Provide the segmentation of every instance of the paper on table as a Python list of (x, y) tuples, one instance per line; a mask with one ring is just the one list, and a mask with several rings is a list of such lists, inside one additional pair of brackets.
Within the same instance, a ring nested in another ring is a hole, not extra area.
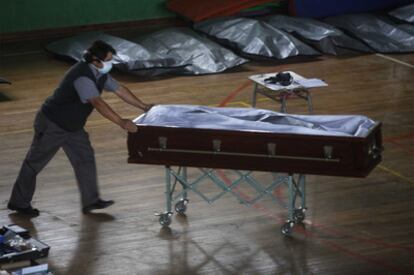
[(293, 83), (287, 86), (279, 85), (281, 84), (267, 83), (263, 82), (263, 85), (268, 88), (272, 90), (282, 90), (291, 89), (289, 90), (296, 89), (302, 87), (302, 86), (299, 82), (295, 80)]
[(298, 83), (305, 88), (321, 87), (328, 86), (328, 84), (322, 80), (320, 79), (315, 78), (311, 78), (309, 79), (300, 79), (294, 80)]

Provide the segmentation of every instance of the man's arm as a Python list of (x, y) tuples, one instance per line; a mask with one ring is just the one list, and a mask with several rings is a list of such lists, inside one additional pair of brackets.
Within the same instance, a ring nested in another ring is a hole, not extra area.
[(131, 105), (139, 108), (146, 112), (147, 111), (148, 111), (154, 106), (151, 104), (146, 104), (144, 103), (138, 98), (126, 87), (122, 85), (119, 85), (118, 89), (115, 92), (120, 98)]
[(102, 98), (98, 96), (99, 97), (93, 97), (88, 100), (95, 108), (100, 114), (109, 120), (120, 126), (123, 129), (133, 133), (137, 131), (137, 127), (131, 120), (122, 118), (114, 111), (112, 109)]

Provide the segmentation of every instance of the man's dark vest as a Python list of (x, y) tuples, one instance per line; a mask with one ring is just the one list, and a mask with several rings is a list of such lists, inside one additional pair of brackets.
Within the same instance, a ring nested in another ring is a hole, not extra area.
[(76, 64), (65, 74), (63, 79), (52, 95), (48, 97), (42, 106), (41, 110), (47, 117), (49, 119), (55, 123), (63, 129), (71, 132), (81, 130), (85, 126), (87, 118), (90, 115), (94, 108), (91, 103), (82, 103), (74, 86), (74, 81), (80, 77), (86, 77), (90, 79), (95, 83), (99, 93), (102, 93), (103, 88), (107, 78), (106, 74), (101, 77), (97, 80), (88, 64), (84, 62), (80, 62)]

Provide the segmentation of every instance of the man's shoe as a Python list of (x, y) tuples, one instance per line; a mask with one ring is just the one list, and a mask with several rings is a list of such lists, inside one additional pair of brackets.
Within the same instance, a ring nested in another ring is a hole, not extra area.
[(97, 209), (101, 209), (106, 208), (114, 204), (114, 201), (112, 200), (106, 200), (98, 199), (98, 201), (88, 206), (84, 207), (83, 207), (82, 211), (84, 214), (88, 214), (89, 213), (93, 210)]
[(20, 214), (32, 216), (38, 216), (39, 214), (39, 210), (31, 206), (24, 208), (16, 206), (10, 203), (9, 202), (7, 206), (8, 208), (9, 209), (15, 211)]

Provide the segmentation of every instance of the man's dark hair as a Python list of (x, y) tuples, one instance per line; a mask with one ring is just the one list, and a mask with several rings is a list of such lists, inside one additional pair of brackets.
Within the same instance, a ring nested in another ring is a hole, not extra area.
[(106, 57), (109, 52), (113, 53), (111, 54), (116, 54), (115, 50), (112, 46), (101, 40), (97, 40), (86, 50), (83, 56), (86, 62), (89, 63), (93, 62), (97, 57), (101, 61), (105, 60)]

